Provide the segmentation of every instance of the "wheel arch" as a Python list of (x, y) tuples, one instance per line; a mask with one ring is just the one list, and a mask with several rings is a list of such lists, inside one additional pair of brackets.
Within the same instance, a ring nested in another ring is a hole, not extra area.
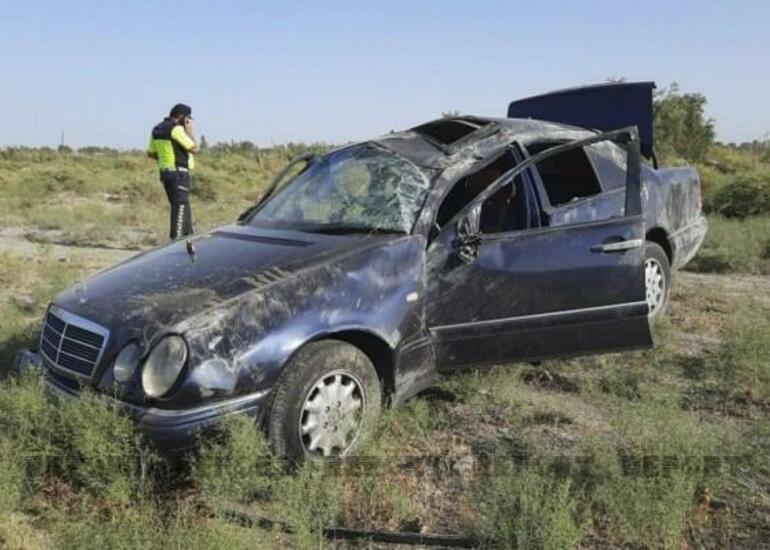
[(351, 344), (365, 354), (372, 363), (381, 382), (384, 401), (395, 393), (395, 353), (389, 344), (380, 336), (370, 331), (363, 329), (345, 329), (334, 332), (319, 334), (301, 346), (313, 342), (328, 340), (337, 340)]
[(666, 230), (659, 226), (649, 229), (645, 236), (645, 240), (658, 244), (664, 251), (669, 261), (669, 265), (673, 265), (673, 260), (674, 252), (668, 237)]

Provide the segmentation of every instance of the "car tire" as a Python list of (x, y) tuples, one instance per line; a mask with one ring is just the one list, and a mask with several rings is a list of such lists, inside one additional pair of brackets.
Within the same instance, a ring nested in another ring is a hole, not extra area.
[(651, 322), (657, 321), (664, 315), (669, 303), (671, 283), (671, 271), (668, 256), (662, 247), (656, 243), (647, 240), (645, 250), (645, 284), (646, 298), (649, 308), (649, 318)]
[(380, 382), (373, 364), (363, 352), (349, 343), (335, 340), (325, 340), (307, 344), (296, 353), (285, 368), (276, 385), (268, 420), (268, 438), (276, 455), (294, 458), (347, 456), (371, 434), (381, 409), (382, 399)]

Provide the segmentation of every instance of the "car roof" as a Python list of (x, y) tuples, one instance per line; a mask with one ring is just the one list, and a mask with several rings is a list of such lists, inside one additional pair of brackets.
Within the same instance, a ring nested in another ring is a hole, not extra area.
[(423, 168), (442, 169), (466, 156), (484, 154), (484, 150), (494, 150), (515, 140), (525, 144), (541, 139), (579, 139), (595, 132), (564, 124), (533, 119), (503, 118), (468, 116), (458, 116), (433, 120), (404, 131), (390, 133), (370, 141), (378, 144), (397, 153)]

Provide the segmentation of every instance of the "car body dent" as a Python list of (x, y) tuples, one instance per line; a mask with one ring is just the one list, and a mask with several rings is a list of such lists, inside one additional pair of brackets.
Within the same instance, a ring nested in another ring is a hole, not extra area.
[[(143, 274), (178, 264), (161, 253), (145, 258), (135, 266), (131, 261), (124, 263), (124, 269), (111, 271), (110, 282), (87, 280), (83, 287), (94, 291), (77, 297), (69, 290), (53, 300), (65, 309), (74, 309), (115, 328), (110, 346), (112, 358), (129, 341), (138, 341), (146, 353), (164, 334), (182, 334), (188, 343), (189, 355), (186, 374), (169, 397), (152, 400), (153, 406), (160, 408), (190, 407), (198, 403), (261, 391), (274, 383), (282, 366), (301, 345), (311, 340), (351, 331), (368, 333), (384, 342), (393, 353), (419, 335), (423, 328), (422, 299), (425, 285), (423, 275), (425, 244), (420, 236), (323, 237), (326, 249), (300, 262), (290, 261), (279, 268), (271, 267), (275, 276), (246, 275), (236, 266), (225, 267), (206, 278), (211, 288), (187, 285), (170, 286), (163, 291), (114, 298), (108, 302), (100, 290), (103, 284), (118, 286), (114, 275), (134, 289), (131, 272), (138, 267)], [(147, 402), (136, 379), (118, 387), (120, 397), (134, 403)], [(106, 391), (115, 387), (109, 360), (99, 366), (99, 388)], [(221, 262), (231, 259), (233, 255), (220, 253), (225, 244), (220, 241), (217, 249), (199, 245), (197, 262), (205, 262), (208, 255), (218, 255)], [(238, 253), (259, 256), (263, 243), (249, 243), (246, 248), (239, 248)], [(173, 257), (181, 254), (179, 242), (169, 246), (167, 254)], [(230, 230), (258, 234), (253, 228), (241, 227)], [(131, 315), (121, 314), (124, 307), (131, 307)], [(420, 300), (407, 299), (416, 293)], [(239, 284), (228, 285), (235, 278)], [(402, 363), (401, 370), (409, 371)]]

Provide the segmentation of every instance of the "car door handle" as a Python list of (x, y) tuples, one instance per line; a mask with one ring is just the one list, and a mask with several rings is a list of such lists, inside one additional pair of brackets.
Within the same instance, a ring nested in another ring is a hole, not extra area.
[(643, 239), (632, 239), (630, 240), (626, 240), (595, 245), (591, 247), (591, 251), (596, 252), (608, 253), (624, 251), (641, 247), (644, 243)]

